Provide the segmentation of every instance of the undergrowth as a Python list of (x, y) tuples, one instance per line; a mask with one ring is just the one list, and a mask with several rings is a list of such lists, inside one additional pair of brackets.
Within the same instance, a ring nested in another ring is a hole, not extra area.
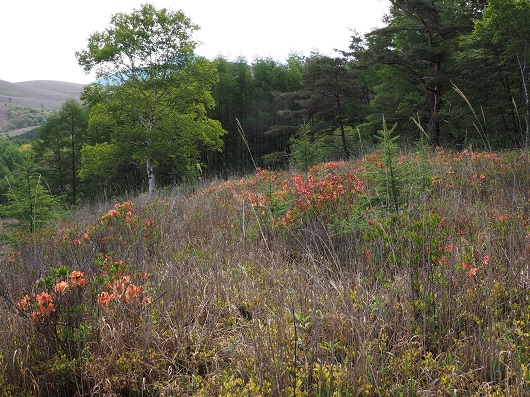
[(215, 181), (191, 194), (169, 193), (151, 202), (140, 196), (134, 200), (83, 208), (51, 229), (29, 234), (18, 232), (13, 245), (2, 247), (0, 288), (3, 326), (0, 330), (0, 396), (347, 396), (525, 396), (530, 385), (530, 213), (528, 188), (530, 165), (527, 155), (517, 152), (495, 153), (466, 150), (459, 152), (414, 150), (404, 154), (393, 145), (390, 152), (379, 151), (351, 162), (323, 163), (298, 173), (263, 171), (242, 179)]

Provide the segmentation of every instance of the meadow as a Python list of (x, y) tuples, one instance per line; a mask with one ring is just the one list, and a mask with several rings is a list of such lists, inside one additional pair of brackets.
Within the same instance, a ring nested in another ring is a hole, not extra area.
[(185, 192), (176, 187), (149, 201), (143, 196), (88, 205), (51, 227), (33, 234), (17, 232), (4, 247), (1, 259), (0, 396), (327, 396), (526, 396), (530, 386), (530, 158), (523, 152), (444, 151), (421, 148), (400, 150), (389, 141), (371, 154), (350, 161), (324, 163), (299, 171), (272, 171), (260, 169), (245, 178), (204, 182)]

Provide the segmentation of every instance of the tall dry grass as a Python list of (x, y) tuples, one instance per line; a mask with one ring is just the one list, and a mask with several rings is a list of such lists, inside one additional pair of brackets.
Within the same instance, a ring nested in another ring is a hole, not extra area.
[[(142, 197), (133, 200), (131, 213), (104, 218), (116, 203), (100, 203), (96, 207), (84, 208), (53, 230), (30, 236), (21, 235), (15, 250), (1, 259), (2, 326), (0, 330), (0, 396), (22, 395), (55, 396), (123, 395), (132, 396), (445, 396), (528, 395), (530, 344), (529, 192), (530, 161), (523, 153), (436, 152), (428, 155), (428, 169), (415, 152), (394, 157), (402, 199), (398, 209), (387, 207), (376, 185), (385, 174), (385, 164), (377, 153), (352, 162), (321, 165), (303, 175), (262, 171), (241, 180), (215, 181), (191, 194), (169, 192), (150, 203)], [(23, 293), (40, 293), (35, 283), (60, 265), (85, 272), (93, 284), (85, 290), (83, 305), (75, 308), (83, 314), (83, 336), (63, 336), (59, 314), (55, 330), (43, 330), (23, 317), (15, 305)], [(150, 303), (136, 305), (120, 301), (104, 308), (96, 302), (103, 287), (102, 255), (127, 264), (129, 273), (150, 273), (145, 291)], [(79, 344), (75, 351), (55, 346), (49, 342), (55, 334)], [(417, 175), (429, 181), (428, 186), (419, 186)]]

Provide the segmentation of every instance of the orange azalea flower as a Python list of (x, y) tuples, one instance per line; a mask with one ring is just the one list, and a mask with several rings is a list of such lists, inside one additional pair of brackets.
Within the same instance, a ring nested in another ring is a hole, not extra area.
[(126, 286), (120, 281), (118, 280), (114, 282), (113, 286), (113, 290), (116, 292), (124, 293)]
[(52, 296), (46, 292), (42, 292), (41, 294), (37, 294), (36, 296), (37, 302), (38, 302), (40, 311), (42, 315), (46, 316), (50, 314), (55, 311), (54, 305), (52, 302)]
[(98, 295), (98, 304), (101, 306), (106, 306), (113, 300), (118, 300), (120, 295), (116, 292), (108, 293), (110, 292), (103, 292)]
[(446, 264), (447, 264), (451, 261), (446, 257), (448, 256), (442, 256), (439, 260), (440, 263), (445, 265)]
[(41, 294), (37, 294), (36, 296), (37, 302), (38, 302), (40, 306), (45, 306), (52, 303), (52, 296), (46, 292), (42, 292)]
[(443, 251), (452, 252), (454, 245), (453, 244), (449, 244), (447, 245), (441, 245), (438, 247), (438, 251), (442, 252)]
[(72, 280), (73, 279), (76, 279), (84, 276), (84, 273), (76, 270), (75, 270), (73, 271), (72, 271), (70, 276)]
[(25, 311), (30, 305), (30, 297), (27, 295), (25, 295), (17, 304), (17, 308), (22, 311)]
[(150, 278), (150, 274), (146, 272), (142, 273), (140, 273), (136, 274), (136, 278), (137, 276), (140, 280), (144, 279), (146, 280)]
[(130, 284), (127, 288), (125, 292), (125, 300), (127, 303), (136, 299), (141, 300), (143, 293), (143, 287), (139, 287), (133, 284)]
[(474, 276), (475, 276), (478, 270), (478, 268), (476, 267), (472, 267), (474, 268), (471, 268), (468, 272), (469, 275)]
[(74, 270), (73, 272), (72, 270), (70, 277), (71, 283), (73, 286), (80, 285), (78, 286), (83, 286), (87, 284), (87, 280), (84, 278), (86, 274), (83, 272), (78, 271)]
[(483, 262), (486, 266), (487, 265), (489, 264), (490, 257), (487, 255), (486, 254), (483, 258)]
[(54, 289), (56, 293), (60, 293), (64, 292), (69, 285), (68, 282), (64, 281), (57, 283)]
[(508, 214), (501, 214), (495, 217), (499, 222), (502, 222), (510, 218), (510, 215)]
[(30, 316), (31, 321), (35, 323), (41, 320), (41, 313), (37, 311), (34, 311)]
[(98, 304), (101, 306), (107, 306), (110, 301), (112, 300), (113, 294), (111, 294), (107, 292), (103, 292), (98, 295)]
[(40, 306), (40, 310), (43, 315), (46, 316), (50, 314), (55, 311), (54, 304), (52, 303), (50, 303), (46, 306)]

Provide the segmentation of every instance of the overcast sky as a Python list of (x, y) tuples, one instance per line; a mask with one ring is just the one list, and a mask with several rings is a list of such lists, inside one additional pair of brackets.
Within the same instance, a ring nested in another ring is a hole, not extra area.
[[(333, 48), (347, 49), (352, 28), (363, 33), (382, 25), (381, 18), (389, 10), (388, 0), (257, 0), (150, 0), (157, 7), (183, 11), (193, 22), (201, 27), (194, 37), (202, 43), (196, 52), (211, 59), (220, 54), (231, 60), (243, 55), (250, 63), (257, 56), (263, 57), (270, 56), (281, 62), (285, 61), (290, 53), (295, 52), (308, 56), (313, 49), (325, 54), (333, 54)], [(85, 74), (75, 60), (75, 52), (84, 49), (90, 33), (104, 30), (109, 24), (111, 15), (120, 12), (130, 12), (149, 0), (2, 0), (0, 7), (0, 79), (15, 82), (31, 80), (57, 80), (81, 83), (87, 83), (93, 80), (93, 76)]]

